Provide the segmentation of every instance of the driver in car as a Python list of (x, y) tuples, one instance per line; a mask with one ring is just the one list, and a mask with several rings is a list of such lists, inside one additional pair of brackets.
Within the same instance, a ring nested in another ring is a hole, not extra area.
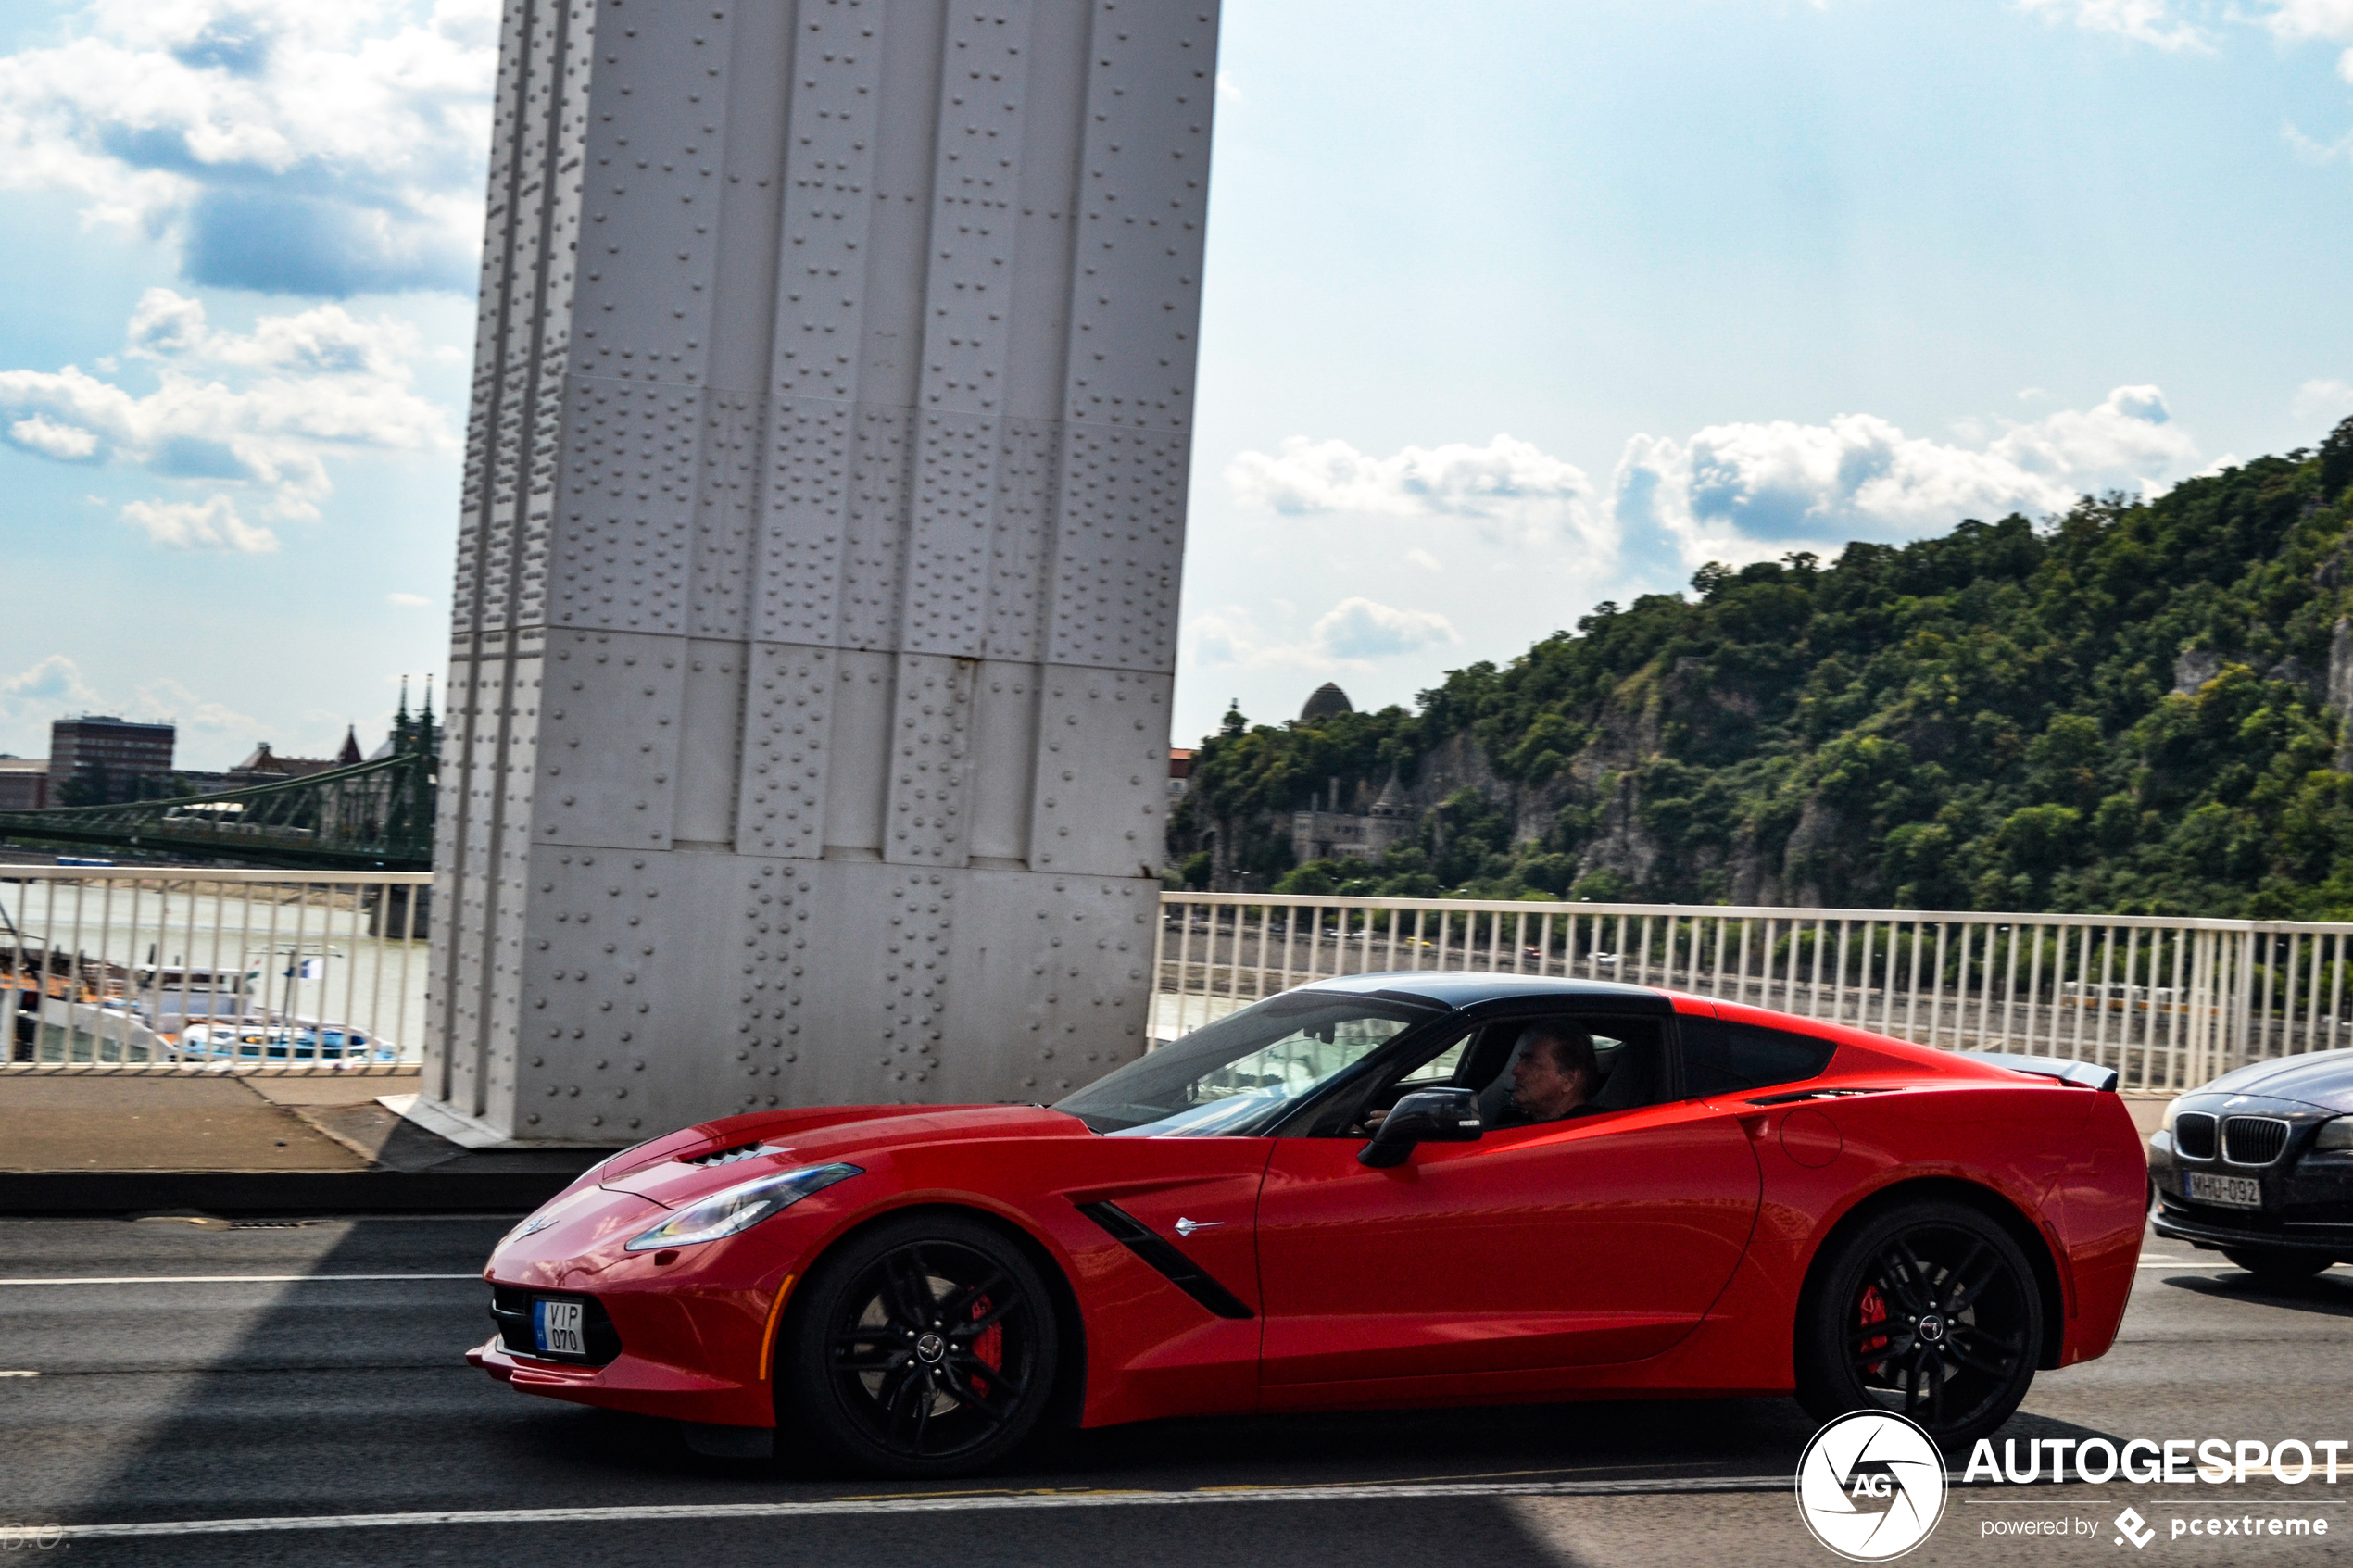
[[(1598, 1112), (1602, 1109), (1590, 1103), (1601, 1079), (1594, 1043), (1590, 1034), (1563, 1023), (1532, 1025), (1516, 1045), (1510, 1070), (1514, 1085), (1512, 1096), (1491, 1124), (1499, 1128), (1535, 1124)], [(1374, 1110), (1363, 1116), (1356, 1130), (1368, 1135), (1387, 1117), (1387, 1110)]]
[(1521, 1039), (1511, 1070), (1515, 1085), (1511, 1098), (1496, 1119), (1497, 1126), (1518, 1126), (1561, 1120), (1599, 1110), (1590, 1103), (1600, 1078), (1593, 1039), (1588, 1033), (1567, 1025), (1537, 1024)]

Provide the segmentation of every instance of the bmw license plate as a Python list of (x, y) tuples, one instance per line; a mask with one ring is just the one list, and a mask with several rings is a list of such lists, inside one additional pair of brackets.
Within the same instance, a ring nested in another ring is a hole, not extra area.
[(2248, 1209), (2259, 1209), (2263, 1206), (2259, 1185), (2257, 1179), (2191, 1172), (2186, 1178), (2188, 1198), (2193, 1201)]
[(582, 1327), (583, 1304), (578, 1301), (538, 1299), (534, 1302), (534, 1326), (536, 1348), (543, 1355), (586, 1355)]

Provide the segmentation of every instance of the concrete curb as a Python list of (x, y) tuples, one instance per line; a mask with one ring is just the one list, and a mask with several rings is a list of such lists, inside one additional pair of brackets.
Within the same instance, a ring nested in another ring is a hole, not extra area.
[(455, 1172), (376, 1170), (354, 1172), (0, 1172), (0, 1217), (96, 1217), (186, 1208), (224, 1216), (466, 1212), (525, 1213), (568, 1185), (575, 1172)]

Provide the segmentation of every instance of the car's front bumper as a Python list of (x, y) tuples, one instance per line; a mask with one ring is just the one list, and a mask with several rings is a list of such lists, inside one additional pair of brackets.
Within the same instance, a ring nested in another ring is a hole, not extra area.
[[(2151, 1223), (2158, 1236), (2210, 1249), (2263, 1248), (2353, 1261), (2353, 1155), (2313, 1150), (2312, 1139), (2330, 1113), (2312, 1107), (2239, 1097), (2186, 1095), (2178, 1105), (2221, 1114), (2239, 1112), (2272, 1117), (2290, 1123), (2286, 1143), (2276, 1159), (2260, 1165), (2235, 1164), (2212, 1156), (2196, 1160), (2183, 1155), (2169, 1134), (2160, 1131), (2148, 1141), (2149, 1172), (2158, 1204)], [(2262, 1196), (2262, 1209), (2244, 1209), (2191, 1200), (2186, 1178), (2198, 1173), (2253, 1179)]]
[(467, 1361), (522, 1392), (641, 1414), (717, 1425), (767, 1427), (774, 1425), (774, 1405), (767, 1383), (756, 1377), (735, 1382), (623, 1350), (615, 1360), (599, 1367), (543, 1360), (510, 1351), (496, 1334), (486, 1343), (466, 1351)]
[[(642, 1197), (584, 1185), (559, 1196), (539, 1212), (547, 1228), (502, 1240), (484, 1273), (497, 1333), (466, 1353), (468, 1361), (522, 1391), (571, 1401), (701, 1424), (766, 1427), (774, 1425), (768, 1348), (778, 1298), (799, 1252), (794, 1223), (780, 1216), (740, 1236), (673, 1249), (630, 1253), (624, 1242), (673, 1210)], [(534, 1353), (528, 1315), (534, 1299), (591, 1301), (585, 1321), (592, 1357), (562, 1358)]]
[(2266, 1227), (2249, 1222), (2262, 1218), (2217, 1210), (2162, 1200), (2152, 1225), (2157, 1235), (2210, 1249), (2258, 1247), (2331, 1256), (2353, 1261), (2353, 1224), (2304, 1223), (2292, 1226), (2277, 1223)]

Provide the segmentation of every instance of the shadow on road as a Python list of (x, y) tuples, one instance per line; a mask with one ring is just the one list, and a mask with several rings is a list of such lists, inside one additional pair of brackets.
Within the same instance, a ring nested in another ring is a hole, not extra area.
[[(463, 1351), (491, 1332), (482, 1286), (414, 1277), (475, 1270), (505, 1223), (371, 1221), (259, 1237), (237, 1231), (174, 1236), (170, 1254), (142, 1255), (143, 1227), (125, 1226), (119, 1273), (400, 1274), (395, 1281), (307, 1282), (213, 1298), (195, 1291), (174, 1297), (187, 1338), (149, 1368), (52, 1383), (54, 1451), (44, 1487), (60, 1522), (760, 1502), (975, 1490), (1179, 1490), (1494, 1478), (1588, 1481), (1789, 1475), (1815, 1424), (1788, 1399), (1648, 1400), (1186, 1420), (1045, 1436), (995, 1474), (942, 1486), (912, 1486), (831, 1474), (791, 1448), (774, 1461), (725, 1461), (693, 1454), (671, 1424), (520, 1395), (463, 1364)], [(1434, 1560), (1561, 1565), (1579, 1549), (1507, 1499), (1460, 1498), (773, 1520), (768, 1539), (807, 1549), (807, 1561), (867, 1561), (952, 1544), (959, 1564), (1096, 1562), (1110, 1555), (1245, 1563), (1275, 1555), (1302, 1566), (1397, 1561), (1421, 1540)], [(324, 1563), (459, 1561), (484, 1551), (513, 1562), (673, 1562), (676, 1538), (651, 1525), (589, 1522), (555, 1526), (478, 1525), (88, 1543), (94, 1562), (206, 1563), (266, 1560)], [(2021, 1413), (2005, 1434), (2023, 1437), (2098, 1436), (2087, 1428)], [(122, 1321), (96, 1326), (60, 1318), (59, 1333), (131, 1336), (143, 1318), (121, 1301)], [(679, 1522), (701, 1539), (717, 1521)]]
[(2163, 1275), (2162, 1284), (2212, 1299), (2241, 1299), (2267, 1306), (2341, 1317), (2353, 1317), (2353, 1279), (2329, 1274), (2301, 1281), (2271, 1284), (2249, 1273)]

